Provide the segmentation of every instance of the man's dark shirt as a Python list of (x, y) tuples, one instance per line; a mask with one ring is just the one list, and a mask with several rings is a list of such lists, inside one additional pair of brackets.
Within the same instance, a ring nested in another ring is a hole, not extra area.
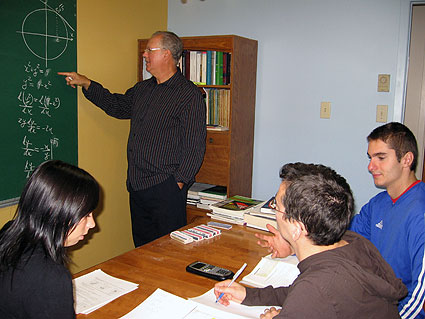
[(200, 90), (178, 71), (164, 83), (158, 84), (154, 77), (138, 83), (123, 94), (113, 94), (93, 80), (88, 90), (82, 90), (86, 98), (105, 111), (108, 115), (121, 119), (131, 119), (131, 123), (127, 149), (128, 165), (127, 187), (136, 190), (142, 190), (165, 181), (171, 174), (179, 182), (190, 184), (194, 178), (202, 163), (205, 150), (206, 126), (206, 106)]

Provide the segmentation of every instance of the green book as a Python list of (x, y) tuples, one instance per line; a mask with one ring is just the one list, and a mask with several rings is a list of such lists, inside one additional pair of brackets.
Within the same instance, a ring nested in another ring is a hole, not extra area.
[(216, 84), (219, 85), (223, 85), (223, 52), (219, 51), (217, 51), (216, 58)]

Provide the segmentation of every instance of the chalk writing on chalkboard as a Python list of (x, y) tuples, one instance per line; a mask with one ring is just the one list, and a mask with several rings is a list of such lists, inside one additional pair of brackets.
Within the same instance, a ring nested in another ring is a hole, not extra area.
[(10, 205), (19, 196), (27, 179), (39, 164), (47, 160), (60, 159), (73, 164), (77, 164), (77, 98), (75, 90), (68, 90), (62, 78), (55, 74), (61, 69), (76, 69), (76, 0), (1, 0), (0, 5), (0, 20), (5, 23), (0, 36), (0, 42), (9, 44), (0, 47), (0, 67), (8, 77), (9, 81), (0, 81), (0, 91), (2, 95), (0, 110), (0, 133), (3, 138), (2, 147), (5, 152), (0, 158), (0, 205)]
[[(66, 50), (68, 46), (68, 42), (74, 40), (74, 29), (66, 19), (60, 14), (66, 9), (63, 3), (60, 4), (55, 8), (48, 5), (48, 1), (39, 1), (45, 6), (42, 8), (36, 9), (28, 13), (23, 20), (21, 30), (17, 31), (17, 32), (22, 34), (22, 38), (28, 50), (37, 57), (45, 61), (45, 66), (48, 67), (48, 61), (58, 59)], [(55, 25), (54, 29), (46, 27), (44, 30), (39, 28), (40, 25), (46, 25), (50, 22), (54, 21)], [(54, 41), (47, 41), (48, 37), (54, 39)], [(35, 23), (36, 27), (34, 29), (33, 27)]]
[[(49, 123), (48, 120), (55, 116), (55, 112), (60, 108), (61, 104), (60, 97), (49, 95), (54, 94), (53, 85), (49, 78), (51, 70), (42, 68), (37, 63), (34, 68), (30, 60), (23, 68), (23, 78), (20, 92), (17, 97), (17, 105), (20, 109), (22, 114), (17, 120), (17, 123), (24, 132), (21, 148), (22, 154), (26, 159), (23, 169), (28, 177), (36, 166), (32, 161), (32, 158), (39, 154), (42, 161), (53, 159), (53, 149), (59, 146), (59, 138), (55, 137), (54, 130), (55, 123)], [(33, 143), (31, 135), (39, 137), (37, 143)]]

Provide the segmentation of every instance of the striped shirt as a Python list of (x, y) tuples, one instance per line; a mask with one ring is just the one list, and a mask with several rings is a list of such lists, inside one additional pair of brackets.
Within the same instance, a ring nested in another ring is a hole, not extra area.
[(138, 83), (123, 94), (113, 94), (93, 80), (88, 90), (82, 89), (86, 98), (105, 111), (108, 115), (120, 119), (130, 119), (130, 130), (127, 149), (128, 164), (127, 179), (127, 188), (137, 191), (151, 187), (164, 181), (172, 175), (176, 181), (188, 184), (192, 182), (202, 163), (205, 151), (206, 127), (206, 106), (200, 90), (178, 71), (166, 82), (158, 84), (154, 77)]

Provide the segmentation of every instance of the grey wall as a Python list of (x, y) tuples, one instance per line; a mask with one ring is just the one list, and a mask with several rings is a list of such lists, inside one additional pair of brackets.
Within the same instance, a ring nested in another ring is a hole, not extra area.
[[(354, 192), (358, 209), (372, 196), (378, 192), (367, 169), (368, 162), (366, 137), (372, 129), (382, 124), (376, 122), (376, 104), (389, 104), (388, 121), (402, 119), (402, 100), (410, 2), (403, 0), (228, 0), (188, 0), (184, 3), (176, 0), (168, 0), (168, 29), (182, 36), (235, 34), (259, 40), (253, 184), (253, 198), (266, 199), (276, 192), (279, 182), (278, 172), (283, 163), (298, 161), (318, 163), (330, 166), (347, 178)], [(380, 73), (391, 74), (391, 89), (389, 93), (377, 92), (377, 78)], [(331, 101), (331, 119), (320, 119), (320, 101)]]

